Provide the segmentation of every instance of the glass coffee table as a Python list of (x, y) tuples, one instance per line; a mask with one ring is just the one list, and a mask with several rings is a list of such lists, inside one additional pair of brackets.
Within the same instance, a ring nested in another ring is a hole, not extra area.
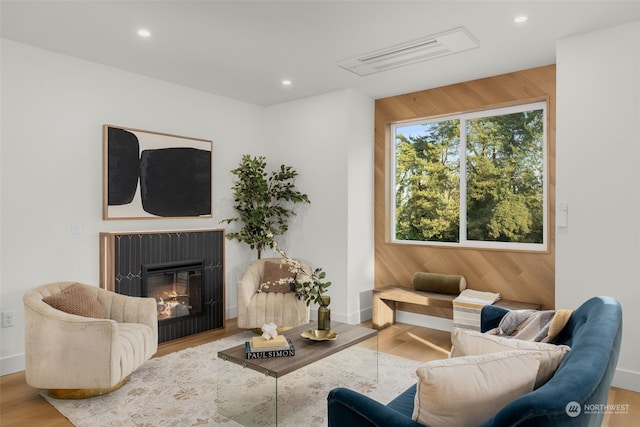
[[(378, 377), (378, 330), (332, 321), (332, 331), (338, 334), (334, 340), (318, 341), (300, 336), (318, 325), (314, 322), (291, 329), (283, 333), (292, 343), (295, 350), (295, 356), (258, 359), (247, 359), (244, 344), (218, 352), (217, 404), (219, 413), (245, 426), (256, 425), (278, 425), (278, 396), (282, 393), (295, 393), (295, 389), (279, 386), (282, 377), (297, 370), (313, 364), (320, 370), (329, 370), (377, 381)], [(336, 382), (335, 387), (342, 385)]]

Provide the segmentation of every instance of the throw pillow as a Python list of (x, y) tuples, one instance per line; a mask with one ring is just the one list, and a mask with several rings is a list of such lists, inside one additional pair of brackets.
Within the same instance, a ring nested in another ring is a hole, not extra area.
[(464, 427), (478, 426), (489, 418), (510, 402), (522, 395), (532, 391), (538, 369), (539, 362), (533, 353), (521, 351), (510, 351), (478, 356), (469, 356), (432, 361), (417, 369), (418, 381), (414, 405), (413, 420), (431, 427), (451, 426)]
[(570, 351), (570, 347), (565, 345), (559, 345), (509, 338), (482, 333), (476, 331), (454, 328), (451, 334), (452, 347), (451, 356), (454, 357), (472, 355), (480, 355), (510, 350), (520, 350), (536, 352), (540, 365), (536, 381), (535, 388), (538, 388), (548, 381), (553, 375), (566, 354)]
[(294, 291), (293, 283), (296, 277), (295, 273), (290, 271), (288, 266), (286, 263), (265, 261), (263, 275), (261, 284), (259, 288), (259, 292), (265, 292), (286, 293)]
[(412, 279), (412, 285), (415, 290), (422, 291), (440, 293), (457, 295), (466, 288), (466, 281), (464, 277), (460, 275), (452, 275), (424, 272), (416, 272)]
[(67, 313), (88, 317), (103, 319), (108, 318), (103, 308), (97, 300), (97, 298), (79, 284), (73, 284), (57, 294), (44, 297), (42, 301), (54, 308)]

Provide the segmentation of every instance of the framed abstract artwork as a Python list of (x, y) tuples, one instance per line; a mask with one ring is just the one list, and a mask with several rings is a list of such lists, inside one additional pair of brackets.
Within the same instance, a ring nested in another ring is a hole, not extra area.
[(212, 141), (104, 124), (103, 129), (103, 220), (125, 219), (212, 218)]

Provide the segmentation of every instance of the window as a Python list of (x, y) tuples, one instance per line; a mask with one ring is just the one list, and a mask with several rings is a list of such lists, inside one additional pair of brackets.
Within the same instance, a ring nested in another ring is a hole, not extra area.
[(396, 124), (392, 125), (392, 181), (393, 206), (391, 210), (392, 240), (399, 242), (522, 250), (546, 250), (546, 102), (535, 103)]

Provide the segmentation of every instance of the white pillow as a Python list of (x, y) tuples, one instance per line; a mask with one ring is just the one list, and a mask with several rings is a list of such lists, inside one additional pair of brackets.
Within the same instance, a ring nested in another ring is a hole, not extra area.
[(515, 350), (478, 356), (468, 356), (432, 361), (417, 369), (418, 381), (414, 405), (413, 420), (432, 427), (448, 426), (465, 427), (477, 426), (488, 419), (511, 401), (533, 390), (539, 364), (538, 360), (533, 352)]
[(570, 347), (565, 345), (560, 345), (515, 339), (502, 337), (459, 328), (454, 328), (451, 334), (452, 348), (451, 355), (452, 357), (487, 354), (511, 350), (516, 350), (535, 351), (539, 359), (540, 365), (535, 386), (536, 389), (548, 381), (553, 375), (555, 371), (563, 359), (566, 353), (570, 351)]

